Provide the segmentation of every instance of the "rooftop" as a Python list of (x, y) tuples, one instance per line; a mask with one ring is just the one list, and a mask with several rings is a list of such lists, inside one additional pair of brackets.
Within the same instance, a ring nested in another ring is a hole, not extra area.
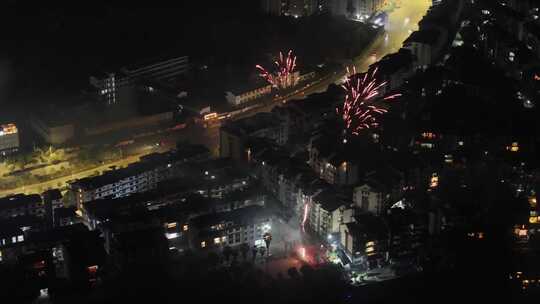
[(54, 217), (57, 218), (72, 218), (77, 216), (75, 212), (77, 208), (73, 207), (60, 207), (62, 208), (58, 208), (54, 209)]
[(35, 232), (31, 232), (28, 238), (29, 242), (61, 242), (72, 239), (76, 239), (81, 238), (84, 234), (89, 232), (88, 228), (82, 223), (77, 224), (59, 227), (50, 230), (44, 231)]
[(212, 226), (217, 224), (231, 222), (235, 225), (242, 225), (255, 222), (260, 219), (269, 218), (272, 213), (263, 207), (257, 206), (250, 206), (243, 208), (238, 209), (228, 212), (223, 212), (204, 215), (197, 217), (192, 220), (192, 225), (200, 230), (207, 230)]
[(382, 219), (369, 213), (355, 215), (355, 222), (345, 224), (351, 233), (355, 236), (366, 240), (375, 238), (376, 239), (381, 239), (387, 237), (387, 229)]
[(106, 185), (114, 183), (131, 176), (135, 176), (141, 173), (149, 171), (159, 167), (164, 166), (172, 162), (177, 162), (179, 161), (184, 162), (193, 157), (198, 157), (196, 156), (207, 154), (209, 150), (203, 149), (193, 149), (191, 150), (182, 150), (165, 153), (154, 153), (143, 157), (139, 162), (132, 164), (125, 168), (105, 172), (104, 174), (98, 176), (83, 178), (72, 183), (73, 186), (77, 186), (86, 189), (96, 189)]
[(58, 200), (62, 199), (62, 195), (59, 189), (51, 189), (46, 191), (42, 194), (44, 199), (46, 198), (52, 200)]
[(313, 198), (315, 202), (319, 203), (323, 209), (328, 211), (331, 212), (335, 210), (344, 205), (344, 201), (341, 198), (338, 192), (337, 192), (333, 189), (329, 187), (320, 192)]
[(255, 133), (262, 130), (269, 128), (274, 128), (279, 127), (280, 122), (278, 118), (273, 113), (261, 112), (252, 116), (226, 123), (221, 129), (238, 136), (250, 136)]
[(134, 252), (134, 248), (145, 248), (153, 250), (158, 250), (163, 248), (156, 249), (156, 245), (163, 247), (167, 245), (167, 241), (161, 227), (154, 227), (135, 231), (131, 231), (115, 234), (115, 239), (117, 243), (118, 248), (124, 252)]
[(386, 166), (382, 166), (373, 172), (369, 172), (366, 176), (366, 180), (375, 182), (380, 185), (384, 186), (385, 188), (390, 189), (394, 186), (398, 185), (401, 178), (401, 173), (395, 169), (388, 165)]
[(28, 215), (19, 216), (3, 219), (0, 222), (0, 233), (18, 228), (27, 227), (31, 227), (31, 229), (39, 229), (45, 226), (46, 224), (45, 220), (40, 217)]
[(378, 67), (378, 71), (379, 75), (390, 75), (395, 73), (402, 69), (407, 68), (413, 63), (414, 57), (411, 51), (407, 49), (401, 48), (398, 52), (386, 55), (381, 60), (371, 66), (374, 67)]
[(436, 44), (439, 40), (440, 36), (440, 34), (439, 30), (435, 29), (424, 29), (426, 30), (421, 30), (413, 32), (404, 42), (403, 44), (405, 45), (411, 43), (420, 43), (432, 45)]
[(41, 196), (37, 194), (26, 195), (24, 194), (18, 194), (6, 197), (0, 199), (0, 211), (8, 210), (14, 208), (26, 207), (26, 205), (30, 205), (42, 202)]

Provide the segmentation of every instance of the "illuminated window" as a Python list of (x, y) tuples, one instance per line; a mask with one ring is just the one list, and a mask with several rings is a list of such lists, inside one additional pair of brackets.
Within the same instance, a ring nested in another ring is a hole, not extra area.
[(435, 173), (433, 173), (431, 178), (430, 181), (430, 187), (433, 188), (437, 187), (438, 185), (438, 183), (439, 179), (437, 174)]
[(88, 273), (93, 274), (95, 274), (97, 272), (98, 268), (98, 266), (96, 265), (91, 266), (87, 267)]
[(177, 226), (177, 223), (175, 222), (171, 223), (169, 223), (167, 224), (167, 228), (173, 228)]
[(218, 237), (216, 238), (214, 238), (214, 244), (220, 244), (221, 243), (221, 239)]
[(428, 139), (436, 139), (437, 135), (435, 133), (429, 132), (425, 132), (421, 134), (423, 138)]
[(201, 243), (201, 248), (205, 248), (206, 247), (206, 243), (207, 242), (203, 241)]
[(512, 152), (518, 152), (519, 150), (519, 144), (516, 142), (514, 142), (510, 145), (512, 146), (507, 146), (506, 149)]
[(537, 202), (536, 197), (531, 197), (530, 196), (529, 201), (530, 206), (534, 208), (535, 206), (536, 208)]
[(212, 119), (217, 118), (218, 114), (214, 112), (212, 113), (211, 113), (204, 115), (203, 119), (205, 120), (209, 120)]
[(522, 226), (522, 229), (519, 229), (518, 236), (523, 237), (523, 236), (527, 236), (527, 229), (524, 229)]
[(20, 242), (24, 241), (24, 236), (23, 235), (19, 235), (17, 238), (17, 241)]
[(370, 247), (375, 245), (376, 244), (372, 241), (366, 243), (366, 247)]
[(190, 228), (189, 227), (186, 223), (186, 225), (183, 225), (183, 230), (186, 231)]

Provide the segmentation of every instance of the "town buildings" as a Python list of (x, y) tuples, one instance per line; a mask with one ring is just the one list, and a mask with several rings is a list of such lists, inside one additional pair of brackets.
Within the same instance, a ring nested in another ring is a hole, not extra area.
[(280, 16), (289, 16), (297, 18), (302, 17), (310, 16), (324, 11), (325, 7), (325, 1), (319, 0), (261, 0), (261, 8), (262, 12), (269, 15)]
[(0, 157), (2, 157), (18, 151), (19, 147), (19, 133), (18, 129), (16, 125), (12, 123), (0, 125)]
[(97, 199), (106, 198), (116, 198), (125, 196), (135, 193), (147, 191), (155, 188), (160, 181), (166, 180), (175, 177), (178, 173), (179, 166), (189, 161), (203, 160), (209, 158), (209, 153), (206, 148), (199, 146), (186, 147), (182, 150), (161, 154), (151, 154), (142, 158), (140, 162), (132, 164), (125, 168), (106, 172), (102, 175), (81, 179), (70, 183), (70, 190), (75, 196), (76, 207), (80, 208), (83, 203)]
[(0, 199), (0, 217), (5, 219), (20, 216), (31, 215), (33, 216), (44, 217), (46, 213), (44, 204), (41, 196), (37, 194), (28, 195), (20, 194), (10, 196), (6, 197)]
[(75, 127), (71, 120), (74, 117), (68, 117), (60, 113), (53, 114), (49, 112), (51, 115), (46, 114), (33, 116), (30, 122), (30, 124), (34, 130), (46, 143), (54, 145), (60, 145), (65, 143), (72, 139), (75, 135)]
[(346, 16), (349, 18), (364, 20), (368, 19), (369, 17), (378, 12), (383, 8), (387, 1), (381, 0), (333, 0), (329, 2), (329, 12), (334, 15), (342, 16)]
[(154, 82), (167, 81), (187, 72), (189, 65), (189, 58), (186, 56), (182, 56), (158, 61), (151, 62), (147, 64), (128, 66), (122, 67), (118, 73), (109, 73), (100, 78), (94, 77), (90, 77), (90, 83), (97, 91), (97, 93), (107, 105), (113, 105), (128, 102), (131, 97), (135, 94), (135, 88), (143, 82), (150, 91)]
[(248, 158), (250, 153), (246, 146), (247, 138), (265, 138), (275, 142), (277, 144), (282, 145), (286, 143), (288, 138), (288, 131), (278, 117), (272, 113), (257, 113), (256, 115), (235, 121), (229, 122), (220, 128), (220, 157), (229, 157), (235, 160), (243, 160)]
[(260, 247), (265, 246), (263, 235), (271, 230), (273, 222), (273, 215), (263, 208), (258, 206), (252, 206), (226, 212), (204, 215), (193, 219), (190, 224), (189, 241), (192, 248), (198, 248), (204, 250), (226, 246), (237, 246), (241, 244), (246, 244), (250, 247), (255, 246)]

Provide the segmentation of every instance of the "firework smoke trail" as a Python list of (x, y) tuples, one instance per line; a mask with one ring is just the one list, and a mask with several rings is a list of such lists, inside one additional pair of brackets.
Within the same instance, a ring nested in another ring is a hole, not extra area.
[(270, 72), (260, 65), (256, 65), (256, 67), (260, 72), (259, 76), (263, 78), (273, 86), (276, 87), (286, 87), (290, 85), (290, 76), (293, 74), (296, 67), (296, 56), (293, 56), (291, 49), (285, 57), (281, 51), (279, 54), (279, 59), (274, 62), (277, 68), (275, 75)]
[[(355, 68), (351, 71), (347, 68), (348, 78), (342, 86), (347, 93), (345, 97), (345, 101), (341, 109), (336, 108), (336, 112), (341, 116), (345, 124), (344, 133), (347, 134), (357, 135), (363, 130), (378, 127), (377, 116), (386, 113), (387, 110), (379, 107), (372, 102), (375, 97), (379, 96), (379, 89), (387, 84), (387, 82), (378, 83), (376, 77), (378, 67), (371, 72), (365, 73), (363, 77), (357, 74)], [(387, 101), (401, 96), (401, 94), (394, 94), (382, 98), (382, 100)]]
[(309, 206), (308, 203), (305, 203), (304, 207), (303, 218), (301, 226), (302, 226), (302, 231), (305, 232), (305, 223), (306, 225), (309, 210)]

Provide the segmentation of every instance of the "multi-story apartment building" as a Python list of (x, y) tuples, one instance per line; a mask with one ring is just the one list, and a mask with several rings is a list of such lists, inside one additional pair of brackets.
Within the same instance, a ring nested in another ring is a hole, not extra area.
[(389, 232), (388, 228), (381, 218), (368, 214), (360, 214), (354, 216), (352, 222), (342, 225), (340, 229), (340, 244), (348, 258), (354, 264), (362, 264), (370, 268), (377, 267), (379, 263), (387, 259)]
[(299, 71), (294, 71), (285, 77), (283, 76), (279, 77), (275, 76), (275, 84), (270, 84), (261, 78), (256, 81), (248, 81), (248, 83), (243, 85), (240, 84), (232, 87), (232, 88), (225, 92), (225, 97), (228, 103), (234, 107), (238, 108), (258, 99), (266, 96), (271, 99), (271, 94), (274, 89), (278, 90), (287, 89), (298, 85), (300, 83), (315, 78), (316, 74), (314, 71), (308, 71), (302, 75)]
[(41, 195), (45, 206), (46, 217), (50, 225), (50, 226), (54, 226), (55, 212), (58, 208), (63, 208), (63, 200), (62, 202), (63, 197), (59, 189), (52, 189), (46, 191)]
[(246, 145), (249, 138), (265, 138), (275, 142), (279, 145), (285, 144), (288, 139), (288, 134), (287, 129), (279, 118), (272, 113), (257, 113), (256, 115), (228, 123), (220, 128), (220, 157), (228, 157), (237, 160), (247, 160), (249, 152)]
[(253, 205), (264, 205), (265, 196), (260, 193), (260, 189), (249, 180), (239, 181), (232, 178), (228, 179), (229, 185), (225, 184), (225, 176), (219, 184), (219, 192), (212, 180), (205, 180), (196, 176), (189, 178), (179, 178), (165, 181), (159, 184), (157, 188), (153, 190), (113, 199), (97, 199), (84, 203), (80, 210), (85, 224), (91, 229), (96, 229), (101, 223), (108, 222), (112, 217), (127, 216), (137, 210), (160, 211), (170, 207), (169, 215), (178, 213), (180, 217), (174, 219), (181, 222), (188, 218), (199, 215), (216, 212), (225, 212)]
[(362, 183), (358, 186), (354, 188), (352, 200), (358, 208), (365, 212), (369, 212), (376, 215), (384, 215), (389, 207), (402, 198), (404, 185), (403, 177), (401, 173), (392, 169), (388, 169), (372, 173), (367, 175)]
[(403, 46), (406, 49), (410, 50), (416, 58), (415, 67), (425, 69), (437, 60), (443, 45), (446, 41), (446, 36), (437, 29), (433, 28), (429, 29), (421, 30), (414, 32), (404, 41)]
[(311, 206), (308, 206), (308, 216), (310, 229), (320, 237), (324, 239), (327, 238), (332, 238), (332, 235), (339, 233), (341, 225), (352, 221), (353, 211), (351, 207), (351, 202), (341, 199), (335, 189), (328, 188), (317, 192), (312, 201)]
[(195, 249), (203, 249), (220, 248), (224, 246), (237, 246), (241, 244), (246, 244), (251, 247), (254, 246), (260, 247), (265, 246), (263, 235), (272, 230), (273, 215), (266, 209), (259, 206), (252, 206), (232, 211), (205, 215), (192, 219), (189, 225), (189, 238), (191, 247)]
[(81, 209), (83, 203), (97, 199), (108, 198), (117, 198), (129, 195), (133, 193), (144, 192), (155, 188), (159, 182), (175, 177), (178, 173), (179, 167), (188, 161), (193, 161), (207, 159), (209, 158), (209, 152), (205, 147), (196, 146), (182, 150), (161, 154), (155, 153), (142, 158), (140, 162), (130, 165), (125, 168), (106, 172), (102, 175), (94, 177), (89, 177), (72, 182), (69, 187), (75, 196), (75, 201), (78, 208)]
[(0, 265), (6, 263), (10, 263), (14, 262), (21, 253), (24, 252), (24, 245), (25, 237), (24, 232), (19, 228), (13, 227), (1, 226), (0, 233)]
[(382, 9), (387, 1), (385, 0), (330, 0), (329, 10), (331, 14), (341, 16), (346, 16), (350, 18), (365, 20)]
[(21, 194), (17, 194), (11, 196), (5, 197), (0, 199), (0, 217), (5, 219), (20, 216), (30, 215), (32, 216), (45, 217), (46, 213), (45, 206), (41, 196), (36, 194), (29, 195)]
[(357, 183), (359, 170), (356, 158), (346, 151), (342, 151), (328, 146), (328, 143), (314, 139), (309, 146), (309, 164), (316, 174), (322, 179), (333, 185), (349, 185)]
[(260, 85), (255, 85), (252, 87), (240, 88), (236, 88), (229, 91), (225, 92), (225, 96), (229, 104), (233, 106), (239, 106), (262, 97), (270, 94), (272, 90), (272, 85), (268, 84), (264, 84)]
[(413, 66), (415, 59), (410, 50), (401, 48), (398, 52), (387, 55), (377, 62), (370, 66), (370, 69), (377, 68), (377, 71), (380, 81), (386, 81), (387, 83), (380, 91), (380, 95), (385, 95), (403, 85), (406, 79), (412, 76), (414, 71)]
[(134, 88), (142, 83), (148, 86), (152, 82), (166, 81), (174, 78), (187, 72), (189, 68), (189, 59), (186, 55), (161, 61), (154, 62), (143, 65), (128, 66), (121, 68), (119, 73), (109, 73), (100, 78), (90, 77), (90, 84), (96, 88), (98, 95), (102, 97), (104, 102), (108, 105), (113, 105), (119, 103), (123, 103), (123, 99), (129, 99), (132, 95)]
[(309, 16), (322, 12), (325, 8), (326, 1), (320, 0), (261, 0), (261, 6), (262, 12), (269, 15), (280, 16), (291, 16), (296, 18), (300, 17)]
[(326, 119), (335, 115), (335, 104), (342, 101), (339, 95), (332, 92), (323, 92), (325, 93), (313, 94), (305, 99), (286, 104), (278, 107), (274, 107), (272, 111), (278, 118), (282, 120), (287, 129), (288, 136), (290, 140), (298, 139), (302, 140), (311, 134), (312, 131), (320, 127), (324, 121)]
[(19, 147), (19, 134), (18, 129), (16, 125), (12, 123), (0, 125), (0, 157), (2, 157), (18, 151)]

